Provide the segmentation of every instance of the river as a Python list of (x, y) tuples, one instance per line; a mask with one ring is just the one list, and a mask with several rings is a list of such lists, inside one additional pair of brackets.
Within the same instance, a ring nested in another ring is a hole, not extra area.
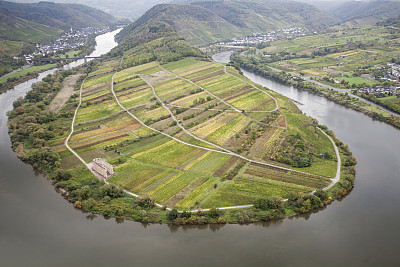
[[(0, 96), (0, 257), (0, 266), (110, 266), (114, 265), (127, 266), (300, 266), (398, 266), (400, 258), (399, 248), (400, 172), (400, 132), (390, 126), (316, 96), (265, 79), (245, 71), (245, 76), (304, 104), (299, 107), (306, 113), (314, 117), (334, 131), (338, 137), (348, 144), (358, 159), (355, 189), (341, 201), (336, 201), (325, 209), (315, 213), (265, 224), (177, 227), (165, 225), (146, 225), (130, 221), (118, 222), (114, 219), (107, 220), (101, 216), (92, 216), (75, 209), (55, 191), (53, 186), (43, 175), (35, 173), (32, 167), (20, 161), (12, 150), (7, 130), (6, 111), (12, 109), (12, 101), (28, 92), (35, 79), (22, 84)], [(97, 37), (96, 55), (106, 52), (114, 46), (113, 34)], [(230, 56), (226, 53), (214, 58), (220, 61)], [(39, 80), (50, 72), (39, 75)]]

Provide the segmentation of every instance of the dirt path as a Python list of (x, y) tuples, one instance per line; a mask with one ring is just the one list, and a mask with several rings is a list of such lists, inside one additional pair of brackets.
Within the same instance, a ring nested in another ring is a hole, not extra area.
[[(303, 172), (269, 164), (262, 162), (258, 162), (247, 158), (230, 151), (226, 149), (222, 149), (225, 151), (219, 151), (191, 144), (178, 139), (163, 132), (157, 130), (145, 124), (134, 115), (128, 110), (120, 103), (118, 98), (115, 93), (113, 86), (114, 81), (114, 77), (117, 73), (116, 71), (112, 77), (111, 91), (116, 101), (120, 107), (132, 117), (145, 127), (157, 132), (163, 135), (171, 138), (179, 142), (192, 147), (203, 149), (207, 151), (211, 151), (225, 154), (229, 154), (243, 159), (247, 161), (286, 170), (297, 173), (309, 174), (304, 172)], [(101, 177), (93, 171), (91, 167), (91, 163), (86, 163), (68, 144), (69, 140), (72, 135), (74, 131), (74, 124), (78, 110), (82, 102), (82, 92), (83, 82), (80, 89), (79, 104), (75, 111), (71, 126), (71, 131), (64, 144), (97, 178), (109, 185), (109, 182)], [(340, 174), (341, 162), (339, 152), (333, 140), (324, 132), (320, 129), (331, 141), (335, 149), (336, 154), (338, 158), (337, 171), (336, 177), (332, 179), (332, 183), (328, 187), (324, 188), (324, 190), (328, 189), (338, 182), (340, 178)], [(219, 207), (220, 210), (232, 209), (247, 208), (255, 206), (253, 205), (244, 205), (242, 206)], [(125, 193), (135, 197), (139, 196), (127, 190), (123, 189)], [(141, 77), (153, 90), (154, 95), (158, 98), (153, 87)], [(190, 212), (196, 212), (200, 210), (207, 211), (211, 209), (199, 209), (197, 210), (193, 210)], [(160, 203), (154, 203), (158, 207), (164, 207)], [(199, 138), (195, 138), (204, 142), (209, 143), (209, 142)], [(188, 131), (182, 127), (182, 128), (186, 133)], [(173, 115), (172, 117), (176, 122), (176, 119)], [(169, 110), (164, 104), (163, 107)], [(216, 147), (219, 147), (214, 144), (210, 143)], [(171, 210), (171, 208), (166, 208), (167, 210)], [(179, 213), (184, 212), (179, 210), (178, 210)], [(282, 201), (288, 201), (286, 199)], [(313, 194), (314, 192), (310, 193)]]
[(76, 74), (69, 77), (62, 83), (62, 88), (61, 90), (50, 105), (48, 109), (50, 111), (56, 111), (62, 108), (64, 104), (66, 104), (70, 97), (73, 95), (75, 86), (78, 80), (81, 75), (80, 74)]

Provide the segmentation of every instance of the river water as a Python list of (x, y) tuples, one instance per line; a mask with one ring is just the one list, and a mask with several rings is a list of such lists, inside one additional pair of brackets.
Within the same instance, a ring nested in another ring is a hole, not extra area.
[[(399, 266), (400, 173), (400, 131), (383, 123), (375, 121), (364, 115), (335, 104), (324, 99), (265, 79), (245, 71), (246, 76), (255, 81), (302, 103), (300, 107), (305, 113), (314, 117), (334, 131), (338, 137), (348, 144), (358, 159), (355, 189), (341, 201), (336, 201), (325, 209), (315, 213), (265, 224), (180, 227), (164, 225), (145, 225), (132, 221), (118, 222), (114, 219), (107, 220), (100, 216), (92, 216), (75, 209), (56, 192), (48, 180), (42, 174), (36, 174), (30, 166), (20, 161), (12, 150), (7, 130), (6, 111), (11, 109), (13, 100), (26, 93), (37, 79), (22, 84), (0, 96), (0, 266), (110, 266), (114, 265), (127, 266), (278, 266)], [(95, 55), (103, 54), (114, 46), (113, 33), (98, 37)], [(224, 53), (216, 56), (215, 60), (226, 61), (230, 54)], [(50, 72), (40, 74), (39, 80)]]

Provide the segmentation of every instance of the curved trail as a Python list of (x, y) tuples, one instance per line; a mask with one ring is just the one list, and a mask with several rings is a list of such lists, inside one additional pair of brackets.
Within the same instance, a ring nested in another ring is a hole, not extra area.
[[(176, 121), (180, 128), (186, 133), (198, 140), (218, 148), (224, 151), (226, 151), (225, 152), (203, 148), (204, 149), (215, 152), (229, 154), (240, 158), (244, 160), (252, 163), (256, 163), (262, 165), (279, 169), (292, 172), (310, 175), (309, 173), (304, 172), (271, 164), (253, 160), (245, 157), (241, 155), (224, 148), (212, 143), (198, 137), (189, 132), (186, 128), (183, 127), (172, 113), (166, 106), (164, 102), (159, 98), (155, 91), (155, 88), (149, 83), (139, 74), (138, 74), (140, 78), (144, 81), (152, 88), (154, 96), (161, 102), (163, 107), (171, 114), (171, 118), (175, 121)], [(129, 112), (128, 113), (141, 123), (143, 125), (149, 128), (165, 135), (170, 136), (162, 132), (150, 127), (146, 125), (142, 122), (135, 116)], [(114, 92), (113, 87), (113, 80), (114, 76), (113, 75), (112, 81), (112, 85), (111, 87), (116, 100), (121, 107), (125, 109), (120, 103)], [(187, 144), (189, 143), (184, 142), (180, 140), (181, 142), (182, 143)], [(201, 148), (203, 147), (196, 146), (194, 147), (197, 147)], [(171, 137), (177, 140), (179, 140), (173, 137)], [(195, 145), (189, 144), (192, 146), (194, 146)]]
[[(158, 63), (159, 68), (176, 77), (176, 78), (184, 80), (192, 84), (218, 99), (218, 100), (232, 108), (234, 112), (238, 112), (241, 115), (257, 123), (260, 123), (267, 126), (284, 129), (287, 129), (286, 116), (282, 113), (285, 118), (285, 127), (269, 125), (266, 124), (258, 121), (246, 115), (245, 113), (260, 113), (262, 112), (267, 113), (271, 113), (275, 111), (279, 110), (279, 105), (277, 100), (267, 92), (242, 79), (237, 77), (234, 75), (227, 72), (225, 64), (224, 67), (224, 73), (233, 77), (245, 83), (262, 92), (267, 95), (272, 99), (273, 99), (275, 103), (275, 107), (273, 110), (267, 111), (248, 111), (240, 110), (225, 101), (221, 98), (212, 93), (208, 90), (192, 81), (186, 78), (180, 76), (168, 70), (163, 67)], [(161, 99), (160, 102), (162, 102)]]
[(341, 174), (340, 172), (341, 170), (341, 161), (340, 154), (336, 145), (333, 139), (325, 132), (322, 129), (318, 128), (331, 142), (332, 143), (335, 150), (335, 151), (337, 158), (337, 167), (336, 176), (332, 179), (331, 179), (332, 181), (330, 185), (322, 189), (322, 190), (326, 190), (330, 188), (336, 184), (338, 182), (339, 182)]
[[(173, 75), (177, 78), (182, 79), (188, 82), (205, 91), (219, 100), (225, 104), (231, 107), (237, 112), (243, 113), (242, 112), (242, 111), (231, 105), (220, 98), (201, 86), (190, 80), (186, 78), (180, 76), (166, 69), (159, 64), (157, 65), (163, 70)], [(253, 84), (238, 77), (228, 72), (227, 73), (226, 65), (219, 64), (224, 67), (224, 73), (233, 77), (249, 85), (267, 95), (272, 99), (273, 99), (275, 103), (275, 107), (273, 110), (267, 111), (261, 111), (264, 112), (273, 112), (279, 110), (279, 105), (277, 100), (267, 92), (257, 87)]]
[(254, 88), (269, 96), (270, 98), (274, 100), (276, 107), (274, 110), (268, 111), (271, 112), (279, 110), (279, 105), (277, 99), (275, 98), (267, 92), (266, 91), (259, 88), (253, 84), (240, 78), (235, 75), (232, 74), (228, 72), (227, 71), (226, 65), (222, 65), (224, 66), (224, 72), (229, 75), (232, 76), (241, 81), (248, 84)]
[(76, 117), (78, 110), (81, 105), (82, 101), (82, 91), (84, 83), (86, 79), (86, 77), (82, 82), (80, 89), (79, 98), (79, 103), (75, 111), (71, 126), (71, 131), (65, 141), (65, 145), (70, 151), (71, 152), (87, 167), (89, 168), (87, 163), (68, 145), (69, 140), (72, 135), (74, 131), (74, 125)]
[(138, 74), (140, 78), (150, 86), (152, 90), (154, 95), (157, 99), (162, 105), (169, 113), (171, 116), (171, 117), (183, 131), (187, 134), (191, 136), (197, 140), (208, 144), (213, 146), (226, 152), (233, 155), (232, 152), (224, 148), (212, 143), (198, 137), (194, 135), (181, 125), (179, 121), (177, 120), (175, 116), (162, 100), (159, 97), (156, 93), (154, 87), (139, 74)]
[[(252, 160), (211, 143), (200, 138), (194, 136), (190, 133), (182, 126), (177, 122), (180, 126), (182, 130), (199, 140), (214, 146), (218, 148), (223, 149), (223, 151), (216, 150), (195, 145), (185, 142), (149, 126), (145, 124), (121, 104), (116, 95), (114, 89), (114, 78), (118, 71), (116, 71), (112, 77), (111, 88), (112, 93), (118, 105), (132, 117), (145, 127), (150, 129), (181, 143), (190, 146), (210, 151), (219, 153), (228, 154), (238, 157), (246, 161), (280, 169), (282, 170), (309, 175), (309, 173), (299, 171), (288, 168), (283, 167), (256, 161)], [(71, 131), (69, 135), (65, 141), (65, 146), (100, 180), (105, 182), (106, 184), (110, 184), (107, 180), (100, 177), (91, 168), (90, 164), (88, 164), (67, 144), (74, 131), (74, 125), (77, 113), (81, 105), (82, 101), (82, 91), (84, 83), (86, 79), (86, 77), (80, 88), (79, 99), (79, 103), (75, 111), (73, 119), (71, 125)], [(334, 146), (338, 161), (337, 168), (337, 172), (335, 178), (331, 179), (332, 181), (330, 185), (322, 190), (329, 189), (340, 180), (340, 172), (341, 164), (340, 155), (338, 150), (332, 138), (319, 128), (330, 140)], [(244, 205), (240, 206), (221, 207), (217, 209), (223, 210), (230, 209), (247, 208), (255, 206), (253, 205)], [(124, 189), (123, 188), (123, 192), (127, 194), (135, 197), (139, 197), (139, 195), (133, 193)], [(157, 95), (153, 86), (152, 86), (145, 80), (139, 75), (153, 90), (154, 95), (160, 100)], [(170, 112), (172, 118), (177, 121), (175, 117), (165, 105), (162, 101), (160, 101), (165, 108)], [(208, 211), (211, 209), (197, 209), (190, 212), (204, 211)], [(158, 207), (165, 207), (158, 203), (154, 203)], [(167, 210), (171, 210), (171, 208), (166, 208)], [(178, 210), (178, 212), (184, 212), (179, 210)], [(279, 105), (275, 108), (278, 109)]]
[(158, 63), (159, 68), (160, 68), (168, 73), (169, 73), (175, 76), (176, 78), (184, 80), (199, 88), (203, 90), (217, 99), (221, 102), (230, 107), (235, 111), (239, 113), (243, 112), (232, 105), (228, 103), (222, 99), (206, 89), (198, 85), (190, 80), (186, 78), (181, 77), (174, 73), (164, 68), (159, 64)]
[[(230, 112), (236, 112), (236, 111), (228, 109), (223, 110), (225, 109), (206, 108), (200, 108), (192, 107), (190, 108), (173, 104), (169, 103), (166, 103), (166, 105), (172, 106), (174, 107), (190, 109), (197, 110), (205, 110), (203, 111), (209, 110), (213, 111)], [(245, 111), (241, 113), (268, 113), (271, 111), (254, 110), (252, 111)]]

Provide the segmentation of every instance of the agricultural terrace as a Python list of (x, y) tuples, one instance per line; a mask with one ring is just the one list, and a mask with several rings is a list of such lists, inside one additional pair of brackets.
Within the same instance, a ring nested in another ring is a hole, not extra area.
[[(298, 75), (311, 76), (317, 76), (322, 82), (339, 87), (345, 88), (358, 87), (366, 87), (378, 85), (385, 83), (378, 79), (387, 73), (381, 70), (393, 59), (398, 59), (400, 51), (400, 43), (396, 35), (390, 29), (381, 27), (365, 27), (338, 31), (314, 35), (303, 36), (291, 39), (284, 39), (273, 42), (256, 55), (261, 64), (267, 64), (271, 67)], [(254, 57), (254, 53), (250, 53), (249, 56)]]
[[(115, 75), (107, 65), (95, 71), (86, 79), (82, 87), (82, 104), (77, 113), (74, 133), (68, 143), (87, 163), (97, 157), (106, 158), (117, 174), (107, 181), (118, 185), (135, 194), (152, 196), (159, 203), (168, 207), (176, 207), (183, 210), (252, 204), (259, 198), (274, 195), (287, 198), (291, 192), (307, 193), (327, 187), (336, 173), (336, 156), (334, 148), (330, 141), (317, 127), (316, 121), (302, 114), (289, 99), (260, 87), (240, 76), (235, 69), (213, 62), (190, 58), (162, 65), (155, 62), (120, 70)], [(61, 137), (51, 143), (62, 156), (61, 166), (77, 176), (86, 177), (91, 174), (62, 144)], [(119, 106), (118, 101), (127, 110), (129, 114)]]

